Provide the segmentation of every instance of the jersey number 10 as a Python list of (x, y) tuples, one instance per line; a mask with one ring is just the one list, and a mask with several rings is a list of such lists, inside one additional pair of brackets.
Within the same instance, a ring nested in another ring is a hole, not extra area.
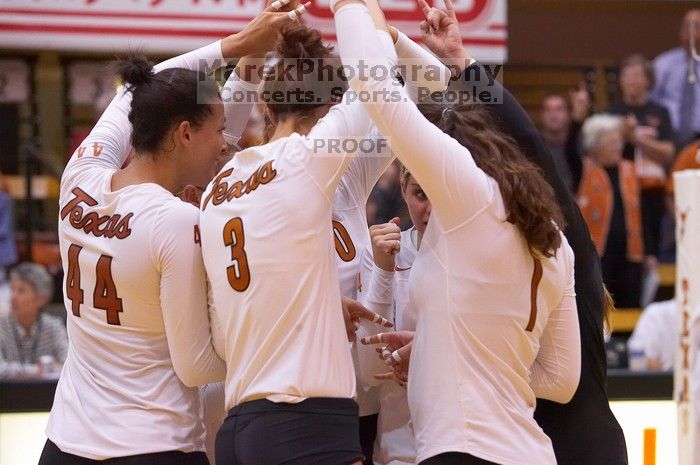
[[(107, 323), (111, 325), (120, 325), (119, 313), (123, 312), (122, 299), (118, 297), (111, 270), (112, 256), (101, 255), (97, 262), (95, 275), (96, 279), (95, 288), (93, 294), (93, 307), (106, 311)], [(81, 273), (78, 257), (83, 248), (72, 243), (68, 250), (68, 266), (65, 283), (65, 294), (72, 303), (72, 314), (80, 318), (80, 305), (84, 303), (84, 292), (80, 285)]]

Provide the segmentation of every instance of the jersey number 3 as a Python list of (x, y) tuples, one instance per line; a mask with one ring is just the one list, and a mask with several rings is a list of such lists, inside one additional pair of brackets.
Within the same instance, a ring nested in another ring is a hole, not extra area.
[(228, 281), (231, 287), (238, 292), (242, 292), (246, 290), (250, 283), (250, 271), (247, 256), (245, 250), (245, 237), (242, 219), (239, 216), (228, 221), (224, 227), (223, 232), (223, 240), (225, 246), (230, 247), (232, 264), (227, 267), (227, 275)]
[[(93, 296), (93, 307), (106, 311), (108, 325), (120, 325), (119, 313), (123, 312), (122, 299), (118, 297), (111, 270), (112, 256), (101, 255), (97, 262), (95, 275), (96, 281)], [(84, 303), (84, 292), (80, 285), (81, 273), (78, 256), (83, 248), (72, 243), (68, 250), (68, 268), (66, 273), (65, 294), (72, 303), (72, 314), (80, 318), (80, 305)]]

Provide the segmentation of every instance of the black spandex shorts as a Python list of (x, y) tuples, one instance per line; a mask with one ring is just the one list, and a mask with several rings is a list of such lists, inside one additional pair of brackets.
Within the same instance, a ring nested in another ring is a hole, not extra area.
[(469, 454), (452, 452), (437, 455), (420, 462), (420, 465), (497, 465), (499, 464), (475, 457)]
[(358, 405), (351, 399), (337, 398), (310, 398), (296, 404), (276, 403), (263, 399), (243, 403), (231, 409), (216, 437), (216, 465), (351, 465), (363, 459), (359, 441)]
[(62, 451), (51, 441), (47, 439), (39, 461), (39, 465), (209, 465), (209, 462), (204, 452), (198, 452), (186, 453), (179, 451), (172, 451), (144, 454), (113, 458), (101, 461), (86, 458), (67, 453)]

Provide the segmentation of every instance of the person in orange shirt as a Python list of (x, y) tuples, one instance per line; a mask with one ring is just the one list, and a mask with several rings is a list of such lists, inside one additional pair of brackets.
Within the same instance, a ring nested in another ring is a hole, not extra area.
[(673, 173), (684, 170), (693, 169), (700, 169), (700, 139), (697, 139), (682, 150), (678, 155), (672, 167), (668, 182), (666, 188), (667, 195), (672, 199), (674, 195)]
[(631, 161), (623, 159), (623, 148), (622, 121), (620, 117), (600, 113), (588, 119), (584, 124), (582, 130), (583, 149), (587, 156), (584, 158), (582, 178), (578, 188), (577, 201), (600, 256), (604, 282), (610, 291), (619, 307), (638, 307), (640, 303), (642, 264), (644, 260), (644, 246), (642, 232), (639, 183), (635, 173), (634, 165)]

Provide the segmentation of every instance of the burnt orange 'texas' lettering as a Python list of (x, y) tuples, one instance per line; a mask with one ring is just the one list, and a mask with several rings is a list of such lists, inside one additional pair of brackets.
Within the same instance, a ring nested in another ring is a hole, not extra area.
[(76, 187), (72, 191), (74, 197), (61, 209), (60, 214), (61, 220), (68, 218), (69, 224), (76, 229), (81, 229), (88, 234), (92, 234), (96, 237), (101, 237), (123, 239), (129, 236), (131, 232), (129, 223), (134, 214), (131, 212), (123, 216), (119, 214), (100, 216), (95, 212), (89, 212), (86, 214), (81, 204), (85, 204), (88, 206), (96, 206), (98, 202), (88, 194), (81, 189)]
[(235, 198), (239, 198), (256, 190), (259, 186), (267, 184), (275, 178), (277, 173), (273, 166), (274, 159), (264, 164), (255, 170), (251, 176), (245, 181), (237, 181), (229, 186), (229, 183), (222, 180), (232, 174), (234, 169), (230, 168), (220, 173), (214, 180), (214, 184), (210, 192), (205, 199), (202, 208), (203, 212), (211, 201), (214, 206), (229, 202)]

